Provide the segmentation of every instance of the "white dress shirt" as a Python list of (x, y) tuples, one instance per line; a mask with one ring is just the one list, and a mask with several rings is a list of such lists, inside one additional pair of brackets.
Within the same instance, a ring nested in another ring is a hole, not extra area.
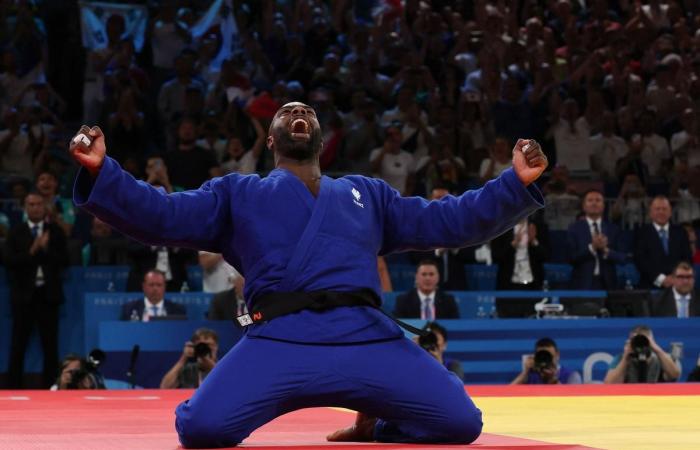
[[(670, 229), (668, 223), (662, 226), (654, 222), (651, 222), (657, 233), (657, 235), (660, 234), (661, 230), (665, 230), (667, 238), (670, 245)], [(654, 282), (654, 286), (661, 287), (666, 277), (666, 274), (658, 274)], [(660, 235), (659, 238), (660, 240)]]
[[(43, 235), (44, 227), (44, 222), (42, 221), (36, 223), (29, 220), (26, 220), (31, 232), (33, 233), (33, 228), (38, 225), (37, 236)], [(39, 287), (44, 285), (45, 281), (43, 271), (40, 265), (37, 268), (35, 286)]]
[[(691, 293), (684, 295), (680, 294), (675, 288), (672, 288), (673, 293), (676, 304), (677, 312), (677, 318), (686, 318), (690, 317), (690, 313), (689, 309), (691, 298)], [(682, 299), (685, 299), (684, 305), (680, 304)]]
[[(156, 304), (151, 303), (148, 298), (144, 297), (144, 312), (142, 318), (142, 322), (147, 322), (151, 319), (149, 318), (155, 316), (160, 317), (167, 316), (167, 313), (164, 307), (164, 300), (162, 299)], [(152, 307), (156, 306), (156, 312), (154, 315), (153, 313)]]
[[(594, 220), (586, 216), (586, 220), (588, 224), (591, 236), (595, 236), (596, 232), (596, 228), (593, 224), (597, 224), (598, 233), (602, 233), (602, 222), (601, 218)], [(595, 258), (594, 276), (600, 276), (600, 263), (598, 254), (591, 243), (588, 247), (590, 252), (592, 253)]]
[(432, 316), (432, 320), (436, 319), (435, 305), (435, 301), (436, 291), (434, 291), (428, 294), (425, 294), (418, 289), (417, 288), (417, 293), (419, 297), (421, 305), (420, 311), (421, 319), (425, 320), (429, 318), (425, 314), (426, 305), (428, 305), (430, 308)]

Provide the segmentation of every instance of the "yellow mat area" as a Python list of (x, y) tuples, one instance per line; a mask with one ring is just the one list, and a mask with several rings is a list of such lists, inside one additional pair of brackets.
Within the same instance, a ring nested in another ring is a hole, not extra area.
[(610, 396), (532, 397), (477, 397), (473, 399), (484, 415), (485, 432), (563, 444), (576, 444), (611, 450), (641, 450), (645, 449), (666, 450), (700, 450), (700, 396)]

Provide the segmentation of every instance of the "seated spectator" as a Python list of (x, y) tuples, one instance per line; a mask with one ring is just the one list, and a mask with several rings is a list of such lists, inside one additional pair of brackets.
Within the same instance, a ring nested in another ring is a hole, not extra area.
[(235, 320), (237, 317), (248, 313), (247, 307), (244, 298), (244, 289), (245, 281), (244, 277), (234, 269), (229, 281), (231, 288), (227, 290), (218, 293), (213, 296), (207, 316), (207, 320)]
[(200, 328), (195, 331), (190, 341), (186, 342), (182, 353), (179, 359), (165, 375), (162, 380), (160, 385), (160, 389), (186, 388), (198, 388), (218, 362), (218, 334), (213, 330), (205, 328)]
[(692, 266), (686, 262), (680, 262), (675, 268), (672, 275), (672, 286), (664, 290), (656, 297), (652, 300), (651, 311), (651, 315), (657, 317), (671, 317), (684, 318), (700, 316), (700, 298), (695, 294), (694, 285), (694, 270)]
[(616, 265), (625, 262), (626, 255), (620, 251), (620, 232), (617, 226), (602, 219), (605, 206), (602, 193), (592, 189), (584, 195), (582, 206), (585, 218), (572, 223), (567, 232), (567, 242), (570, 262), (572, 266), (571, 289), (614, 289), (616, 285)]
[(683, 226), (688, 236), (689, 244), (690, 251), (692, 256), (692, 264), (700, 264), (700, 250), (697, 245), (697, 234), (692, 224), (688, 223), (684, 223)]
[(562, 366), (559, 364), (560, 358), (560, 353), (555, 341), (549, 338), (541, 338), (535, 344), (535, 351), (534, 355), (528, 355), (523, 364), (523, 370), (510, 384), (582, 384), (582, 379), (580, 373)]
[(187, 265), (196, 263), (196, 253), (192, 250), (175, 247), (165, 247), (147, 246), (131, 239), (127, 247), (130, 268), (127, 280), (127, 291), (133, 292), (141, 290), (141, 283), (146, 271), (154, 267), (165, 274), (167, 284), (165, 289), (170, 292), (186, 291), (188, 278)]
[(652, 329), (645, 325), (639, 325), (632, 329), (626, 342), (622, 354), (616, 356), (610, 364), (604, 383), (608, 384), (625, 383), (645, 383), (668, 382), (676, 381), (680, 375), (680, 368), (677, 361), (671, 355), (667, 353), (655, 342)]
[(423, 260), (418, 266), (416, 273), (416, 288), (397, 296), (393, 314), (400, 318), (419, 318), (424, 320), (447, 319), (459, 319), (459, 313), (458, 307), (454, 297), (438, 289), (440, 277), (437, 263), (433, 260)]
[(447, 329), (435, 321), (426, 323), (423, 329), (430, 332), (426, 337), (420, 336), (416, 338), (417, 343), (437, 359), (443, 366), (456, 375), (460, 380), (464, 380), (464, 371), (460, 361), (448, 358), (444, 356), (448, 344), (447, 337)]
[(657, 196), (652, 201), (649, 208), (649, 213), (652, 223), (644, 225), (637, 231), (634, 253), (634, 260), (640, 275), (640, 288), (667, 288), (672, 286), (673, 282), (672, 270), (681, 261), (690, 262), (692, 257), (687, 235), (684, 229), (678, 225), (671, 224), (672, 210), (669, 200), (663, 196)]
[(164, 273), (156, 269), (151, 269), (144, 275), (142, 286), (144, 298), (127, 303), (123, 305), (120, 320), (125, 321), (140, 321), (147, 322), (154, 317), (162, 317), (171, 316), (186, 319), (186, 310), (184, 306), (173, 302), (169, 300), (164, 299), (165, 288), (166, 282)]

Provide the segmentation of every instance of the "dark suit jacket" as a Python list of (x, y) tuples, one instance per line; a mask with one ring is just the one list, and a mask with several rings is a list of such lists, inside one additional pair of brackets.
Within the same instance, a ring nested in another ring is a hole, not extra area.
[(207, 320), (234, 320), (237, 315), (237, 296), (234, 288), (232, 288), (218, 293), (213, 296), (207, 315)]
[[(677, 311), (676, 303), (672, 288), (667, 288), (652, 299), (651, 308), (651, 316), (656, 317), (677, 317), (678, 312)], [(695, 292), (691, 292), (691, 298), (689, 304), (689, 316), (693, 317), (700, 316), (700, 297)]]
[[(421, 318), (421, 313), (420, 309), (421, 307), (420, 299), (415, 288), (407, 292), (396, 297), (396, 302), (393, 314), (399, 318)], [(438, 289), (435, 295), (435, 311), (436, 319), (459, 319), (459, 310), (456, 301), (454, 297)]]
[[(497, 286), (498, 289), (508, 289), (510, 285), (515, 265), (515, 258), (516, 250), (511, 244), (514, 234), (514, 229), (511, 229), (491, 242), (491, 249), (493, 261), (498, 265)], [(547, 259), (549, 254), (549, 244), (548, 231), (545, 225), (539, 223), (535, 223), (537, 230), (537, 237), (538, 245), (532, 245), (532, 242), (528, 247), (528, 252), (529, 260), (534, 279), (533, 284), (536, 288), (541, 288), (544, 278), (544, 263)]]
[(654, 280), (661, 274), (668, 274), (672, 272), (676, 264), (682, 261), (686, 261), (692, 264), (692, 258), (687, 233), (682, 227), (675, 225), (669, 225), (669, 251), (667, 255), (664, 251), (658, 233), (652, 224), (646, 224), (637, 230), (634, 255), (635, 264), (640, 274), (640, 288), (654, 288)]
[(30, 255), (29, 251), (34, 240), (28, 224), (24, 223), (18, 224), (9, 231), (5, 246), (5, 261), (10, 292), (11, 303), (13, 307), (17, 305), (30, 302), (36, 285), (36, 278), (37, 268), (41, 266), (44, 277), (47, 301), (53, 304), (60, 304), (64, 302), (62, 275), (65, 268), (68, 264), (67, 240), (63, 231), (57, 224), (44, 222), (44, 232), (49, 231), (49, 241), (47, 249), (38, 251), (35, 255)]
[[(592, 240), (590, 229), (586, 218), (574, 222), (567, 230), (567, 247), (572, 270), (571, 289), (591, 289), (594, 275), (596, 259), (590, 251), (588, 247)], [(616, 285), (616, 264), (624, 263), (626, 256), (620, 249), (620, 231), (618, 227), (605, 221), (601, 222), (602, 233), (607, 236), (609, 252), (607, 258), (599, 257), (600, 275), (607, 289), (614, 289)]]
[[(142, 290), (142, 286), (143, 278), (146, 272), (156, 267), (158, 250), (135, 241), (130, 241), (128, 249), (128, 254), (130, 261), (130, 269), (127, 281), (127, 291), (133, 292)], [(190, 250), (177, 248), (172, 248), (168, 247), (168, 257), (172, 275), (172, 279), (167, 282), (166, 290), (170, 292), (180, 291), (183, 282), (187, 281), (187, 265), (196, 262), (196, 253)]]
[[(423, 260), (433, 260), (438, 264), (438, 268), (440, 275), (440, 289), (449, 290), (466, 290), (469, 288), (465, 270), (465, 264), (473, 264), (477, 262), (475, 258), (475, 251), (477, 247), (472, 246), (458, 249), (455, 253), (451, 249), (439, 257), (436, 255), (434, 250), (428, 251), (415, 251), (409, 253), (409, 258), (412, 264), (418, 265)], [(445, 270), (445, 262), (447, 262), (447, 273)]]
[[(131, 320), (132, 312), (136, 311), (140, 320), (144, 319), (143, 318), (145, 304), (143, 299), (139, 299), (130, 302), (123, 305), (120, 320), (125, 321)], [(164, 306), (167, 316), (186, 316), (186, 309), (184, 306), (166, 299), (164, 299)]]

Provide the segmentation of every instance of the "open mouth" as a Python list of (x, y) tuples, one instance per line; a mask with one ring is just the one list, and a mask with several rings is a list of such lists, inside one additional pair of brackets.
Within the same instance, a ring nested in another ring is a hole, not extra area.
[(293, 139), (308, 140), (310, 139), (310, 134), (311, 128), (309, 124), (306, 120), (301, 118), (297, 118), (292, 121), (290, 125), (290, 134)]

